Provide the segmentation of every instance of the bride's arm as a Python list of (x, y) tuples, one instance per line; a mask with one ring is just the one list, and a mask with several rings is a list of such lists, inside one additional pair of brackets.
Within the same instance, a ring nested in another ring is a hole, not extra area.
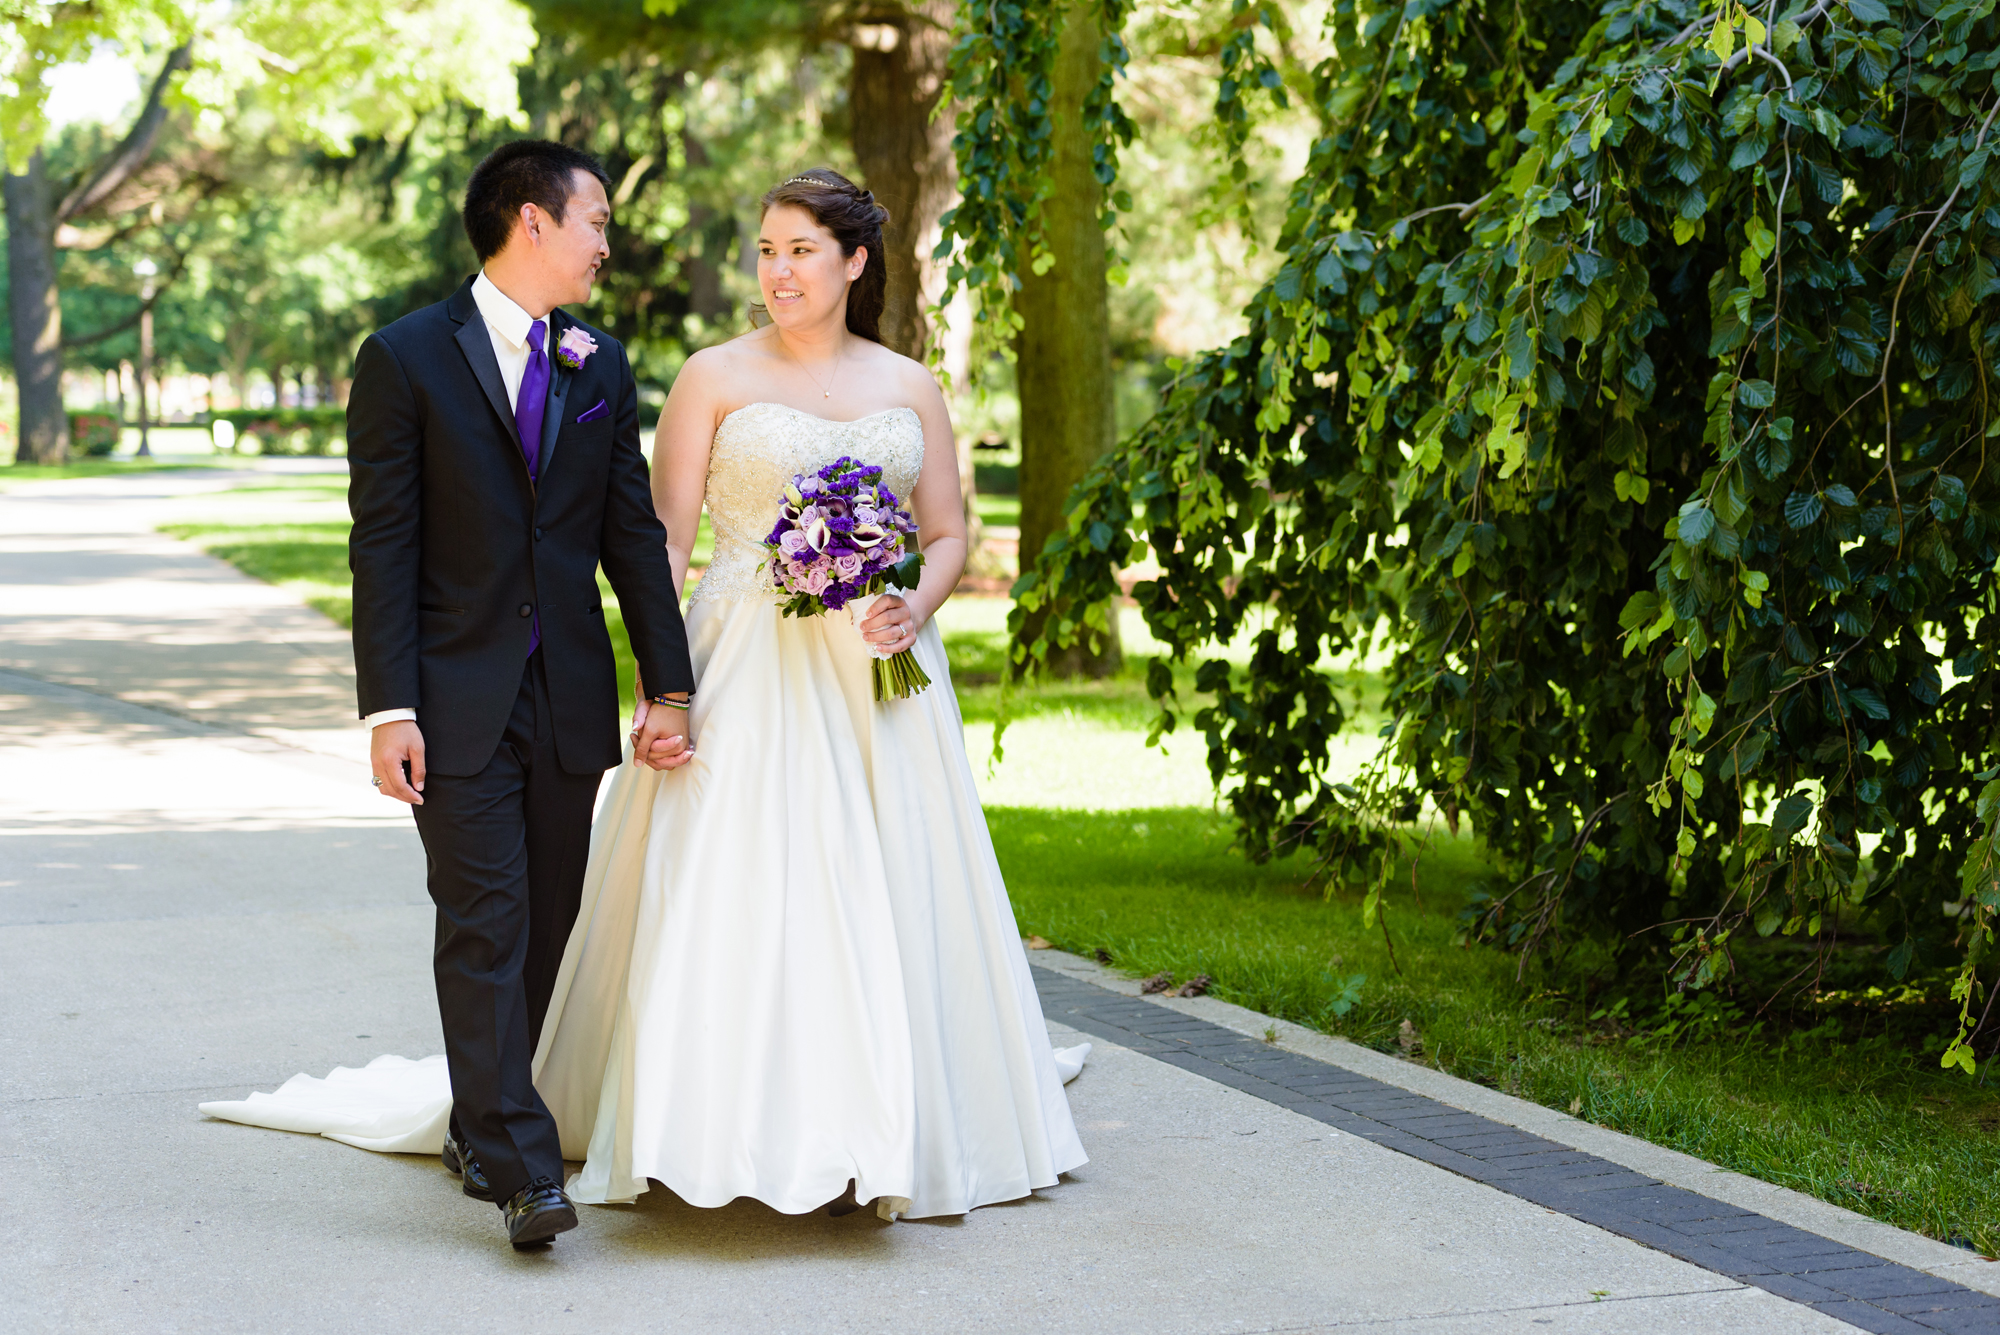
[(677, 594), (685, 591), (688, 568), (699, 525), (711, 447), (717, 423), (716, 403), (717, 375), (709, 364), (713, 350), (703, 350), (689, 358), (676, 378), (657, 425), (652, 465), (652, 492), (656, 511), (664, 526)]
[(924, 430), (924, 463), (909, 502), (920, 527), (917, 537), (924, 559), (919, 587), (902, 595), (912, 618), (908, 634), (913, 637), (953, 592), (964, 570), (968, 554), (966, 528), (954, 433), (945, 399), (927, 372), (919, 372), (920, 387), (913, 404)]

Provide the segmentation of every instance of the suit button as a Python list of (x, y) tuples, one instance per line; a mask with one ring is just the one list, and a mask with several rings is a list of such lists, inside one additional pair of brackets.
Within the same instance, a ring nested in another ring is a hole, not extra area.
[(524, 618), (531, 616), (533, 612), (532, 604), (524, 603), (519, 606), (518, 615)]
[(539, 542), (543, 537), (543, 531), (540, 527), (536, 527), (533, 532), (534, 539)]

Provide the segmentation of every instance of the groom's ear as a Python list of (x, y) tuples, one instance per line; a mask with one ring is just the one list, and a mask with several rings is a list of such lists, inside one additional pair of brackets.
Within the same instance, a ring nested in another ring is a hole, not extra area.
[(526, 202), (521, 205), (517, 214), (517, 234), (532, 243), (538, 243), (545, 234), (544, 229), (553, 226), (553, 222), (540, 206), (533, 202)]

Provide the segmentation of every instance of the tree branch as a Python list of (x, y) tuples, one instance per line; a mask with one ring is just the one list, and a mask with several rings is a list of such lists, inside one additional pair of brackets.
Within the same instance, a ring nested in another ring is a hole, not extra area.
[(59, 225), (100, 205), (141, 167), (149, 156), (166, 116), (164, 96), (172, 76), (191, 67), (191, 43), (183, 43), (171, 52), (150, 90), (145, 105), (127, 135), (87, 179), (80, 181), (56, 208), (54, 222)]
[(184, 271), (188, 262), (188, 254), (176, 254), (174, 264), (160, 279), (151, 298), (143, 299), (138, 308), (129, 317), (98, 331), (83, 336), (64, 336), (63, 344), (66, 351), (107, 340), (137, 326), (147, 312), (152, 310), (171, 285)]
[(1469, 216), (1492, 197), (1493, 192), (1489, 192), (1468, 203), (1454, 202), (1426, 208), (1405, 216), (1390, 225), (1389, 231), (1399, 225), (1411, 222), (1429, 215), (1441, 212), (1456, 211), (1462, 220)]
[(1735, 52), (1721, 67), (1721, 72), (1726, 72), (1745, 62), (1754, 54), (1775, 66), (1784, 79), (1787, 92), (1791, 92), (1793, 81), (1788, 69), (1780, 59), (1765, 47), (1761, 45), (1749, 45)]

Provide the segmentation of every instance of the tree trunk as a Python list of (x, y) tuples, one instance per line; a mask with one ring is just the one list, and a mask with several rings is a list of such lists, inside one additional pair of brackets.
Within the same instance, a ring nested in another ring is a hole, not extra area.
[[(1103, 190), (1094, 174), (1090, 146), (1082, 127), (1081, 108), (1100, 74), (1101, 27), (1096, 6), (1078, 2), (1067, 7), (1054, 76), (1053, 191), (1041, 208), (1041, 221), (1054, 264), (1042, 274), (1023, 273), (1015, 303), (1024, 323), (1017, 341), (1017, 375), (1022, 435), (1020, 560), (1023, 571), (1031, 567), (1050, 536), (1065, 529), (1063, 503), (1069, 491), (1115, 442), (1114, 390), (1110, 350), (1106, 238), (1097, 219)], [(1092, 653), (1087, 642), (1050, 655), (1049, 667), (1060, 675), (1105, 676), (1122, 663), (1114, 607), (1107, 609), (1110, 633)]]
[(251, 358), (254, 348), (253, 336), (247, 324), (235, 322), (227, 328), (224, 341), (228, 366), (228, 381), (235, 400), (234, 407), (238, 409), (247, 408), (250, 391)]
[(61, 391), (62, 347), (55, 237), (59, 227), (102, 206), (148, 159), (166, 115), (165, 92), (173, 77), (191, 66), (191, 47), (185, 43), (173, 49), (153, 83), (143, 108), (125, 137), (58, 201), (51, 193), (43, 153), (36, 149), (24, 174), (3, 176), (4, 199), (9, 228), (10, 309), (16, 377), (19, 390), (19, 439), (16, 462), (61, 463), (67, 461), (69, 438)]
[(4, 176), (4, 198), (7, 221), (13, 361), (19, 396), (19, 425), (16, 463), (63, 464), (68, 458), (69, 436), (61, 389), (62, 357), (61, 316), (57, 270), (55, 203), (50, 190), (43, 154), (37, 149), (23, 174)]
[(886, 345), (919, 361), (925, 357), (930, 332), (927, 310), (936, 292), (929, 255), (936, 242), (938, 219), (949, 206), (957, 183), (950, 116), (931, 117), (942, 91), (949, 53), (954, 4), (949, 0), (918, 0), (910, 5), (864, 10), (854, 29), (849, 96), (852, 147), (868, 188), (891, 215), (885, 231), (888, 290), (882, 328)]
[[(911, 4), (864, 7), (848, 37), (853, 47), (849, 92), (851, 144), (867, 187), (891, 216), (884, 232), (887, 291), (881, 332), (888, 347), (919, 361), (927, 359), (933, 331), (927, 314), (939, 294), (941, 275), (930, 256), (939, 239), (938, 220), (953, 202), (957, 171), (952, 146), (954, 127), (950, 114), (934, 116), (947, 71), (956, 0), (914, 0)], [(961, 494), (967, 528), (968, 568), (981, 564), (982, 548), (970, 439), (958, 440)]]
[[(724, 285), (726, 254), (732, 223), (698, 197), (690, 199), (688, 222), (682, 234), (687, 238), (681, 261), (689, 310), (711, 325), (722, 323), (733, 310)], [(685, 161), (690, 172), (705, 171), (712, 164), (704, 142), (683, 126), (679, 136)]]

